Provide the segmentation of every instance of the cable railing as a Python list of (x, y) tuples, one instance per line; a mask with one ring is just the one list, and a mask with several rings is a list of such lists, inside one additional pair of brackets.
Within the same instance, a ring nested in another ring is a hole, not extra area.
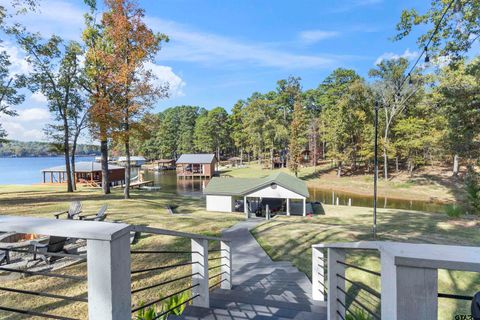
[[(156, 315), (153, 319), (159, 319), (188, 305), (210, 307), (210, 291), (218, 288), (231, 289), (231, 262), (230, 241), (221, 238), (142, 226), (135, 226), (119, 223), (21, 217), (0, 215), (0, 232), (20, 233), (41, 235), (47, 240), (66, 241), (76, 248), (58, 247), (54, 250), (44, 245), (36, 244), (31, 246), (4, 248), (4, 255), (0, 246), (0, 274), (17, 274), (24, 278), (19, 280), (3, 281), (0, 285), (0, 315), (14, 315), (39, 318), (72, 320), (78, 318), (96, 320), (126, 320), (148, 308), (154, 308)], [(21, 268), (14, 264), (19, 255), (36, 256), (41, 260), (42, 268), (27, 266)], [(16, 300), (4, 298), (18, 295), (24, 296), (25, 304), (7, 303)], [(78, 304), (75, 312), (61, 312), (71, 303)], [(42, 286), (30, 285), (41, 279)], [(44, 305), (39, 299), (50, 299)], [(34, 306), (29, 302), (32, 298), (36, 300)], [(69, 261), (68, 265), (61, 264), (65, 260)]]
[[(361, 278), (370, 277), (380, 277), (379, 272), (358, 266), (355, 262), (345, 261), (347, 257), (343, 254), (333, 257), (335, 264), (331, 272), (329, 272), (329, 267), (327, 250), (314, 248), (312, 259), (314, 273), (312, 286), (314, 299), (326, 301), (328, 296), (332, 295), (336, 310), (333, 314), (335, 319), (344, 319), (348, 313), (354, 320), (358, 317), (356, 311), (366, 314), (371, 318), (376, 320), (381, 318), (378, 313), (381, 303), (381, 296), (379, 292), (363, 282), (347, 277), (347, 270), (352, 269), (363, 274)], [(327, 279), (332, 278), (332, 283)], [(327, 289), (331, 286), (332, 290)]]
[[(387, 319), (437, 319), (439, 303), (438, 299), (451, 299), (467, 301), (472, 301), (473, 297), (468, 295), (438, 292), (438, 269), (480, 272), (480, 248), (471, 247), (385, 242), (370, 242), (320, 244), (312, 246), (312, 295), (314, 300), (325, 301), (327, 306), (327, 319)], [(379, 260), (380, 272), (366, 266), (365, 261), (369, 261), (371, 266), (372, 258)], [(360, 257), (357, 253), (363, 253)]]
[[(8, 314), (8, 317), (15, 315), (21, 315), (40, 318), (51, 319), (73, 320), (80, 318), (76, 317), (55, 314), (50, 311), (43, 311), (43, 309), (48, 309), (48, 305), (53, 301), (71, 304), (78, 303), (83, 305), (86, 311), (88, 304), (88, 299), (85, 292), (80, 296), (72, 296), (51, 291), (72, 282), (76, 284), (87, 282), (87, 275), (72, 275), (67, 273), (63, 273), (59, 270), (54, 271), (50, 270), (59, 265), (63, 265), (62, 270), (72, 271), (72, 266), (78, 266), (79, 263), (84, 263), (87, 259), (86, 254), (77, 254), (53, 252), (49, 252), (48, 245), (43, 251), (36, 251), (34, 243), (49, 243), (49, 237), (44, 237), (41, 242), (33, 241), (26, 241), (20, 244), (23, 249), (19, 249), (12, 247), (0, 247), (0, 252), (4, 252), (9, 258), (6, 265), (0, 265), (0, 271), (4, 276), (9, 275), (13, 278), (8, 281), (3, 281), (0, 287), (0, 313)], [(28, 288), (45, 278), (50, 279), (50, 283), (54, 278), (60, 282), (50, 288)], [(68, 250), (79, 249), (71, 247), (80, 244), (85, 248), (86, 244), (85, 240), (74, 239), (66, 239), (65, 243), (65, 247), (62, 251), (68, 252)], [(22, 301), (27, 301), (20, 306), (14, 303), (18, 298), (18, 296), (22, 296)], [(28, 263), (39, 261), (39, 264), (28, 269)], [(36, 298), (35, 304), (36, 308), (30, 307), (31, 298)], [(55, 259), (55, 262), (48, 264), (43, 262), (41, 258), (45, 260)], [(31, 258), (37, 256), (37, 261)], [(18, 286), (18, 281), (20, 281), (21, 287)]]
[[(231, 289), (230, 268), (231, 264), (230, 245), (227, 240), (220, 238), (148, 227), (138, 226), (133, 226), (133, 231), (148, 237), (150, 248), (140, 249), (135, 248), (131, 250), (132, 264), (131, 274), (132, 278), (132, 288), (131, 293), (134, 302), (131, 309), (132, 315), (153, 308), (156, 312), (155, 320), (178, 310), (182, 307), (190, 304), (196, 306), (209, 307), (209, 291), (219, 286), (225, 289)], [(179, 250), (169, 250), (165, 247), (166, 238), (155, 240), (156, 236), (161, 237), (172, 237), (179, 240), (175, 247)], [(155, 262), (153, 266), (143, 267), (137, 267), (145, 258)]]

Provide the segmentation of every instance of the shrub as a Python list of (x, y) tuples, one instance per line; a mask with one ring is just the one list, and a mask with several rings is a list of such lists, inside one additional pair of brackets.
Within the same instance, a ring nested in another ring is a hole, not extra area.
[[(137, 315), (136, 320), (154, 320), (152, 319), (166, 320), (170, 314), (181, 315), (185, 309), (188, 304), (184, 302), (190, 298), (188, 292), (184, 292), (171, 297), (164, 302), (161, 307), (159, 311), (156, 311), (154, 307), (143, 308), (138, 311)], [(158, 316), (162, 314), (162, 316)]]
[(446, 214), (450, 217), (455, 218), (459, 217), (465, 214), (465, 211), (462, 207), (455, 204), (449, 204), (445, 206), (445, 210)]
[(345, 320), (373, 320), (373, 318), (363, 310), (359, 309), (356, 309), (347, 311), (345, 318)]
[(464, 184), (465, 190), (467, 194), (467, 199), (469, 207), (472, 211), (472, 213), (476, 214), (480, 212), (480, 178), (478, 173), (474, 170), (472, 166), (468, 166), (468, 169), (465, 177)]

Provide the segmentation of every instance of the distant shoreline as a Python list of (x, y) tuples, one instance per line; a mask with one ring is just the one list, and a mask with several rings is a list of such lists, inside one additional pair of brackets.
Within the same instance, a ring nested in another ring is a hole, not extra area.
[[(36, 155), (18, 156), (4, 156), (0, 155), (0, 159), (13, 159), (17, 158), (21, 159), (26, 158), (60, 158), (58, 157), (64, 158), (64, 156), (62, 155)], [(90, 154), (86, 155), (82, 154), (83, 155), (76, 155), (77, 158), (82, 157), (93, 157), (100, 156), (100, 154)]]

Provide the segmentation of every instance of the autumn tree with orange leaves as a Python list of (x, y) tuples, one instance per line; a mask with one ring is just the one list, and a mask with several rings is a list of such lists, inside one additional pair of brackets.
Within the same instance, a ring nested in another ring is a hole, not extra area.
[(120, 115), (118, 111), (115, 107), (116, 97), (119, 93), (113, 79), (115, 75), (114, 73), (115, 57), (112, 46), (111, 41), (105, 37), (105, 29), (102, 23), (98, 23), (95, 19), (95, 3), (91, 3), (91, 14), (85, 15), (86, 28), (83, 32), (83, 39), (87, 49), (85, 56), (85, 79), (84, 88), (88, 94), (90, 105), (89, 122), (92, 136), (97, 138), (100, 142), (102, 174), (102, 188), (104, 194), (110, 194), (110, 188), (108, 164), (108, 142), (111, 137), (114, 128), (118, 126)]
[[(157, 99), (165, 98), (168, 93), (168, 86), (155, 84), (156, 77), (148, 67), (161, 47), (161, 43), (168, 41), (168, 36), (155, 33), (144, 23), (144, 10), (138, 7), (135, 0), (105, 0), (106, 10), (99, 25), (87, 17), (87, 28), (84, 36), (89, 37), (91, 41), (87, 57), (92, 63), (91, 77), (94, 90), (90, 93), (93, 98), (91, 117), (97, 128), (98, 135), (102, 143), (102, 160), (108, 167), (108, 138), (110, 137), (123, 144), (127, 160), (125, 192), (125, 199), (129, 198), (131, 164), (130, 163), (130, 137), (138, 125), (138, 121), (142, 118)], [(108, 175), (108, 169), (104, 172)], [(108, 182), (108, 178), (103, 180)], [(108, 186), (104, 186), (105, 191)]]

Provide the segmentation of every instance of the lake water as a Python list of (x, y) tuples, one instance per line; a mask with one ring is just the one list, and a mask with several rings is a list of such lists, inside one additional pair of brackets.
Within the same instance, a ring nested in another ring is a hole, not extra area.
[[(338, 198), (339, 205), (348, 205), (350, 199), (352, 206), (369, 207), (373, 207), (373, 196), (368, 196), (322, 189), (318, 188), (309, 188), (310, 200), (314, 201), (318, 201), (325, 204), (336, 204)], [(377, 197), (377, 208), (388, 208), (412, 210), (445, 213), (445, 204), (432, 201), (422, 201), (412, 200), (394, 199), (386, 197)]]
[[(23, 157), (21, 158), (0, 158), (0, 184), (14, 184), (27, 185), (41, 183), (43, 178), (41, 171), (43, 169), (66, 164), (63, 157)], [(93, 161), (95, 157), (77, 157), (78, 161)]]
[[(145, 174), (145, 180), (154, 180), (156, 186), (160, 186), (162, 191), (185, 195), (198, 196), (202, 196), (202, 191), (208, 182), (204, 180), (184, 180), (182, 179), (177, 181), (176, 176), (174, 171), (164, 171), (160, 172), (148, 171)], [(373, 196), (366, 196), (342, 192), (335, 192), (328, 190), (317, 188), (309, 188), (310, 197), (309, 201), (318, 201), (325, 204), (336, 204), (337, 198), (340, 205), (348, 205), (350, 199), (352, 206), (369, 207), (373, 207)], [(444, 212), (444, 204), (436, 202), (408, 200), (385, 198), (387, 197), (378, 197), (377, 204), (379, 208), (390, 208), (422, 211), (431, 212)]]
[[(21, 184), (26, 185), (40, 183), (42, 182), (42, 177), (41, 170), (47, 168), (64, 164), (64, 157), (34, 157), (32, 158), (0, 158), (0, 184)], [(202, 192), (208, 182), (204, 180), (193, 180), (176, 179), (175, 171), (145, 171), (144, 180), (154, 180), (155, 185), (161, 187), (161, 192), (166, 192), (192, 196), (202, 196)], [(354, 194), (343, 192), (334, 192), (330, 190), (315, 188), (309, 188), (310, 196), (310, 201), (317, 201), (327, 204), (336, 203), (338, 197), (339, 205), (348, 205), (349, 199), (351, 199), (351, 206), (373, 207), (373, 197)], [(415, 210), (430, 212), (444, 212), (444, 205), (436, 202), (394, 199), (382, 197), (378, 197), (378, 208), (389, 208)], [(94, 157), (78, 157), (78, 161), (93, 161)], [(132, 177), (135, 177), (138, 173), (138, 168), (133, 168)]]

